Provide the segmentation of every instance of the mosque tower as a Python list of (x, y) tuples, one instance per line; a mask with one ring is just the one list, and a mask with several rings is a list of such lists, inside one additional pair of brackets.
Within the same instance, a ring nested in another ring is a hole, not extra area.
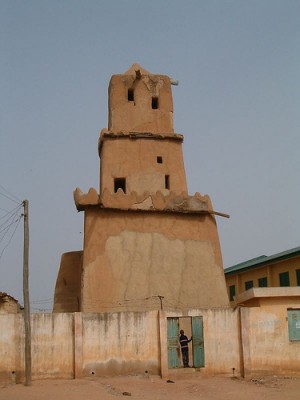
[(100, 184), (99, 193), (93, 188), (84, 194), (78, 188), (73, 192), (77, 211), (84, 211), (84, 236), (83, 251), (65, 253), (62, 257), (55, 290), (54, 311), (63, 312), (81, 311), (85, 312), (140, 311), (162, 308), (171, 310), (229, 306), (215, 215), (226, 216), (213, 210), (209, 196), (197, 193), (192, 196), (188, 195), (182, 150), (183, 135), (174, 132), (173, 121), (172, 81), (168, 76), (152, 74), (135, 63), (126, 73), (112, 76), (108, 93), (108, 128), (101, 131), (98, 147), (100, 159)]

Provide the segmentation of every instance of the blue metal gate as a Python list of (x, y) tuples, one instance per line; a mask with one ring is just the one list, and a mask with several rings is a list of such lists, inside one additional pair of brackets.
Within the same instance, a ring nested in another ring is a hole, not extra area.
[(178, 341), (179, 335), (179, 319), (177, 318), (167, 318), (167, 332), (168, 354), (168, 368), (177, 368), (181, 366), (180, 362), (180, 358), (179, 339)]
[(197, 368), (204, 367), (205, 364), (204, 359), (204, 348), (203, 327), (203, 319), (200, 315), (199, 317), (192, 317), (192, 325), (193, 347), (193, 359), (194, 367)]

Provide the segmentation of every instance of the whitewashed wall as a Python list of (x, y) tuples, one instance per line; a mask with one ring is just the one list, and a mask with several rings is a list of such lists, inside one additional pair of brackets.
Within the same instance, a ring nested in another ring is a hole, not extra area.
[(74, 378), (74, 346), (73, 323), (73, 314), (68, 313), (54, 314), (33, 314), (31, 318), (32, 344), (32, 371), (33, 377), (44, 378)]
[[(292, 343), (288, 341), (286, 314), (286, 304), (261, 308), (257, 307), (234, 310), (230, 308), (217, 309), (192, 310), (181, 313), (158, 311), (91, 314), (87, 313), (75, 313), (31, 314), (32, 346), (32, 379), (51, 378), (79, 378), (85, 376), (96, 376), (118, 374), (144, 374), (146, 370), (150, 374), (159, 374), (164, 377), (174, 373), (181, 373), (183, 369), (175, 370), (168, 370), (167, 327), (167, 317), (183, 317), (203, 316), (205, 367), (198, 371), (202, 374), (233, 374), (233, 368), (236, 375), (242, 374), (245, 368), (246, 375), (271, 372), (275, 374), (300, 374), (300, 342)], [(0, 383), (24, 382), (24, 322), (22, 314), (0, 314)]]
[(159, 331), (158, 311), (153, 311), (145, 313), (135, 312), (103, 314), (82, 314), (83, 338), (83, 356), (82, 363), (83, 375), (87, 376), (92, 375), (101, 375), (141, 373), (146, 373), (159, 374), (160, 370)]
[(20, 379), (20, 373), (19, 366), (21, 363), (21, 358), (23, 354), (23, 350), (24, 346), (21, 342), (21, 338), (23, 337), (23, 316), (19, 314), (0, 314), (0, 383), (13, 383)]
[[(255, 307), (242, 309), (242, 318), (243, 340), (245, 371), (246, 375), (269, 374), (288, 375), (300, 375), (300, 341), (290, 342), (288, 333), (287, 308), (294, 305), (290, 302), (287, 304), (265, 306), (264, 308)], [(299, 309), (299, 304), (295, 303), (294, 307)]]

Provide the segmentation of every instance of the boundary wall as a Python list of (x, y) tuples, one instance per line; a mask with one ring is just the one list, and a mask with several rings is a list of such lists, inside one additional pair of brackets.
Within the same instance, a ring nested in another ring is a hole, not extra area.
[[(183, 312), (155, 311), (143, 312), (95, 313), (40, 313), (31, 315), (32, 353), (32, 380), (54, 378), (71, 379), (92, 376), (99, 376), (141, 374), (151, 374), (165, 377), (183, 373), (207, 375), (215, 374), (249, 376), (265, 373), (299, 375), (300, 367), (299, 353), (300, 349), (300, 341), (291, 343), (288, 338), (288, 330), (286, 316), (286, 307), (276, 307), (276, 309), (246, 308), (225, 308), (194, 310)], [(167, 319), (177, 317), (185, 321), (194, 316), (202, 316), (205, 358), (205, 367), (198, 369), (168, 369)], [(22, 314), (0, 314), (0, 384), (20, 383), (25, 381), (24, 351), (24, 320)]]

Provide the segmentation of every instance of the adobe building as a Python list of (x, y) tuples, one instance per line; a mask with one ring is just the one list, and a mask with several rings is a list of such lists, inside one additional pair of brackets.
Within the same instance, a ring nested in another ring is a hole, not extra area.
[(13, 297), (4, 292), (0, 292), (0, 314), (13, 313), (20, 313), (21, 311), (21, 307), (17, 300)]
[(155, 75), (134, 64), (126, 73), (112, 76), (108, 92), (108, 129), (102, 129), (98, 145), (100, 161), (100, 182), (99, 193), (93, 188), (86, 193), (77, 188), (73, 194), (77, 210), (84, 212), (84, 236), (83, 251), (65, 253), (62, 257), (55, 290), (54, 312), (96, 312), (164, 310), (184, 310), (200, 308), (225, 307), (229, 306), (215, 215), (226, 216), (213, 210), (210, 197), (198, 194), (188, 195), (182, 149), (183, 135), (174, 132), (173, 121), (172, 80), (166, 75)]

